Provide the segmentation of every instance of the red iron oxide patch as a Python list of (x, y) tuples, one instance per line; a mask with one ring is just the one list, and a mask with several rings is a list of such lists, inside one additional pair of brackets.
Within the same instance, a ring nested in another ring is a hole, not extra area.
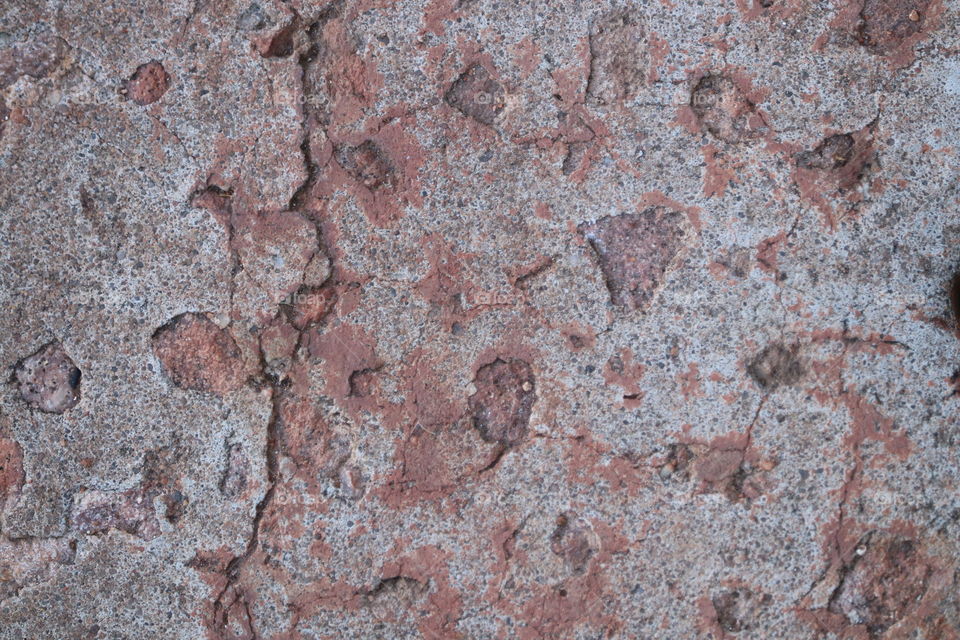
[(241, 386), (244, 379), (241, 353), (235, 341), (228, 331), (219, 327), (204, 314), (187, 313), (177, 316), (153, 334), (153, 350), (167, 374), (175, 385), (182, 388), (223, 395)]
[(139, 67), (126, 83), (126, 89), (129, 99), (140, 105), (146, 105), (156, 102), (165, 94), (169, 87), (171, 79), (161, 63), (157, 61), (152, 61)]
[(21, 487), (23, 480), (22, 451), (18, 443), (10, 438), (0, 437), (0, 504), (3, 504), (4, 498)]

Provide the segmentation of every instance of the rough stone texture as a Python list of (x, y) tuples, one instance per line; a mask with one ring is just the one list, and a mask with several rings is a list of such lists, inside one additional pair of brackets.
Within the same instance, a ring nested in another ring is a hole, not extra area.
[(586, 93), (597, 102), (606, 103), (633, 99), (646, 83), (650, 54), (650, 44), (646, 41), (639, 11), (620, 10), (602, 18), (593, 28), (590, 40), (591, 68)]
[(845, 640), (960, 639), (960, 226), (957, 151), (960, 147), (960, 6), (948, 0), (737, 0), (726, 2), (427, 0), (61, 0), (6, 0), (0, 6), (0, 364), (7, 368), (0, 398), (0, 639), (314, 640), (319, 638)]
[(52, 342), (43, 346), (35, 353), (21, 360), (14, 369), (14, 374), (19, 387), (21, 397), (31, 406), (48, 413), (61, 413), (76, 406), (80, 400), (80, 386), (82, 374), (58, 342)]

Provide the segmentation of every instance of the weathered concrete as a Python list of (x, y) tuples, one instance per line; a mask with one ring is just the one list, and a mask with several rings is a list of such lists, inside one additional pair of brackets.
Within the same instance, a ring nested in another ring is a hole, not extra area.
[(312, 639), (317, 638), (960, 638), (960, 422), (960, 223), (957, 158), (960, 141), (960, 6), (944, 0), (735, 0), (703, 3), (463, 0), (5, 1), (0, 10), (0, 361), (8, 372), (0, 399), (0, 638)]

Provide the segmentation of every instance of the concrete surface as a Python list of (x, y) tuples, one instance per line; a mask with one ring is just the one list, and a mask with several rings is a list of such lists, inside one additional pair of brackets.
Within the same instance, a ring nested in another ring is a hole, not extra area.
[(960, 5), (953, 0), (717, 0), (712, 2), (540, 0), (221, 0), (5, 0), (0, 14), (0, 362), (8, 371), (0, 395), (0, 639), (105, 639), (533, 638), (960, 639), (960, 421), (959, 281)]

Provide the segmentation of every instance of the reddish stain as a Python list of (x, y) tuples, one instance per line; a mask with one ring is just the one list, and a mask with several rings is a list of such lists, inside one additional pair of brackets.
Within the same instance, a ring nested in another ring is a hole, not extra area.
[(158, 101), (169, 89), (171, 78), (159, 61), (152, 61), (139, 67), (126, 83), (126, 89), (128, 98), (140, 105), (146, 105)]
[(186, 313), (174, 318), (155, 332), (152, 339), (154, 352), (173, 383), (182, 388), (224, 395), (242, 385), (244, 380), (244, 365), (240, 350), (228, 331), (219, 327), (204, 314)]

